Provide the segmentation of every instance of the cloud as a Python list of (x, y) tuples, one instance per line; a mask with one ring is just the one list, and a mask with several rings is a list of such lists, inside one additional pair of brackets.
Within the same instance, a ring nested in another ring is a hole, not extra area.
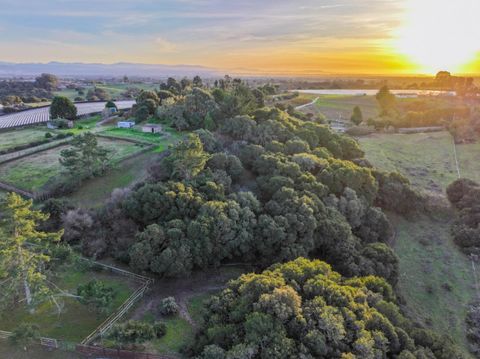
[(178, 51), (178, 49), (177, 45), (161, 37), (158, 37), (154, 39), (155, 49), (163, 53), (174, 53)]

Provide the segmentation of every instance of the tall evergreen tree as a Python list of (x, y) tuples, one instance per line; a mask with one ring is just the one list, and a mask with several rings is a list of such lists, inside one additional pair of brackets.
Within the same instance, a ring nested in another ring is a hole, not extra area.
[(48, 215), (32, 209), (32, 200), (25, 200), (15, 193), (11, 193), (7, 197), (4, 222), (0, 234), (0, 279), (3, 283), (0, 300), (5, 304), (11, 298), (18, 298), (23, 291), (26, 303), (32, 309), (35, 301), (48, 293), (49, 289), (46, 283), (45, 266), (50, 260), (47, 249), (50, 244), (58, 242), (63, 234), (63, 231), (49, 233), (37, 230), (39, 224), (48, 219)]

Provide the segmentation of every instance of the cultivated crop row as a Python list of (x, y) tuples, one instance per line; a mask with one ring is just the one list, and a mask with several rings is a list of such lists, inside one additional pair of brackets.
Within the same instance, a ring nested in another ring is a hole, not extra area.
[[(42, 108), (34, 109), (11, 114), (0, 116), (0, 129), (10, 128), (30, 125), (40, 123), (44, 123), (50, 121), (49, 111), (49, 107), (44, 107)], [(105, 106), (105, 102), (93, 102), (91, 103), (80, 103), (76, 104), (78, 116), (101, 112)], [(135, 101), (117, 101), (116, 104), (119, 109), (126, 109), (131, 108)]]

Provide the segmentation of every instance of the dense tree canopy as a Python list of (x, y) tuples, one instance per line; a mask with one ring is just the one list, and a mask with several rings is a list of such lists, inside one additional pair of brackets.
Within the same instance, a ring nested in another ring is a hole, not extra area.
[(77, 109), (73, 102), (67, 98), (62, 96), (56, 96), (53, 100), (50, 109), (50, 118), (55, 119), (61, 118), (59, 119), (75, 120), (77, 115)]
[(451, 229), (455, 241), (465, 252), (470, 253), (480, 254), (480, 184), (467, 179), (459, 179), (451, 184), (447, 189), (447, 194), (449, 199), (452, 204), (458, 211), (458, 217)]
[(332, 270), (327, 263), (299, 258), (292, 262), (275, 265), (260, 274), (247, 274), (229, 283), (226, 289), (209, 300), (203, 325), (192, 349), (202, 359), (219, 358), (260, 358), (264, 359), (303, 358), (464, 358), (448, 339), (439, 337), (428, 330), (416, 328), (400, 312), (391, 286), (380, 278), (374, 276), (345, 278)]

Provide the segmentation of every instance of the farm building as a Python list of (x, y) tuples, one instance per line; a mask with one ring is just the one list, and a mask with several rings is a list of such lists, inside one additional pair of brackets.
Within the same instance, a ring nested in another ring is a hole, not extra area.
[(135, 122), (131, 121), (120, 121), (117, 123), (117, 127), (120, 128), (133, 128), (135, 124)]
[(151, 133), (161, 133), (162, 131), (162, 126), (157, 124), (147, 124), (142, 127), (142, 132)]

